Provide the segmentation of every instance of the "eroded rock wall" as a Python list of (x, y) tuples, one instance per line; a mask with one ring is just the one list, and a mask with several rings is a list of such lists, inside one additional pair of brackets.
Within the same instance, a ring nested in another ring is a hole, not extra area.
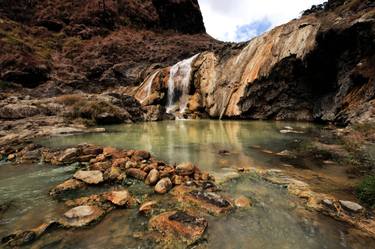
[[(346, 1), (343, 5), (339, 5), (332, 11), (307, 15), (276, 28), (250, 41), (246, 44), (230, 45), (217, 52), (209, 52), (201, 53), (193, 64), (189, 96), (188, 111), (184, 114), (187, 116), (198, 113), (202, 116), (206, 114), (213, 118), (262, 119), (314, 121), (334, 122), (338, 124), (346, 124), (350, 122), (367, 122), (374, 119), (375, 78), (374, 74), (375, 42), (375, 6), (356, 5), (351, 1)], [(156, 77), (154, 86), (159, 85), (161, 80), (164, 87), (150, 87), (156, 91), (168, 91), (167, 81), (170, 75), (168, 67), (160, 77)], [(165, 104), (165, 92), (158, 95), (157, 104)], [(138, 92), (146, 91), (141, 86)], [(153, 104), (148, 101), (145, 105)]]

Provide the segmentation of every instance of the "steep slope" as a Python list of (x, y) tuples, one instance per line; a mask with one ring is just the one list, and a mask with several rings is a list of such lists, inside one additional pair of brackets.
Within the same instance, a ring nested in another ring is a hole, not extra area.
[[(367, 122), (374, 120), (375, 114), (375, 42), (375, 7), (373, 1), (340, 0), (332, 1), (306, 12), (303, 17), (276, 28), (265, 34), (235, 48), (225, 48), (215, 53), (209, 52), (203, 53), (191, 64), (192, 72), (189, 89), (189, 101), (186, 111), (176, 110), (179, 115), (184, 114), (208, 115), (215, 118), (260, 119), (293, 120), (334, 122), (340, 124), (362, 121)], [(151, 90), (149, 101), (143, 101), (144, 105), (157, 104), (167, 105), (170, 88), (170, 68), (160, 71), (160, 77), (155, 77), (152, 89), (165, 93), (157, 96)], [(137, 93), (136, 97), (145, 91), (142, 85)], [(179, 96), (181, 91), (174, 94)]]
[(50, 0), (25, 0), (15, 1), (5, 0), (0, 2), (0, 45), (3, 49), (0, 58), (0, 80), (7, 83), (17, 83), (30, 88), (42, 85), (28, 94), (38, 94), (53, 95), (71, 92), (77, 89), (84, 91), (101, 91), (111, 86), (124, 86), (140, 84), (149, 68), (166, 66), (196, 53), (221, 47), (221, 43), (215, 40), (206, 34), (200, 9), (196, 0), (173, 1), (148, 0), (144, 1), (136, 0), (86, 0), (80, 1), (68, 0), (64, 1)]

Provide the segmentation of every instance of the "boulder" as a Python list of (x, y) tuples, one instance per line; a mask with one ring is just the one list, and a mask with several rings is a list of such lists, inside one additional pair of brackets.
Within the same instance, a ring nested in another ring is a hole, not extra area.
[(101, 171), (93, 170), (95, 171), (84, 171), (80, 170), (75, 173), (73, 177), (76, 179), (80, 180), (88, 184), (98, 184), (104, 181), (103, 174)]
[(63, 219), (61, 219), (61, 224), (66, 227), (81, 227), (86, 226), (94, 222), (99, 220), (105, 213), (103, 210), (98, 207), (94, 206), (79, 206), (74, 208), (73, 208), (65, 213)]
[(151, 218), (149, 222), (149, 227), (151, 230), (155, 230), (161, 233), (167, 237), (171, 236), (173, 238), (187, 242), (190, 245), (202, 238), (207, 227), (208, 223), (204, 218), (198, 217), (185, 212), (179, 211), (173, 211), (171, 212), (166, 212), (159, 215)]
[(181, 163), (183, 164), (179, 164), (176, 168), (176, 173), (181, 176), (188, 176), (193, 174), (194, 172), (194, 168), (195, 168), (193, 164), (191, 163)]
[(160, 180), (156, 185), (154, 189), (156, 193), (160, 194), (164, 194), (168, 192), (172, 187), (172, 183), (170, 179), (168, 178), (164, 178)]
[(159, 171), (156, 169), (152, 169), (149, 173), (146, 179), (145, 183), (149, 185), (154, 185), (158, 182), (159, 178)]

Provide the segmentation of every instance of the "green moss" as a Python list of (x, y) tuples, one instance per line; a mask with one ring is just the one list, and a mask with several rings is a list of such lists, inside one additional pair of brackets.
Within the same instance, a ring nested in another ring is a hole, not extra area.
[(357, 196), (361, 202), (368, 205), (372, 207), (375, 207), (375, 175), (372, 175), (365, 177), (359, 185), (358, 185), (356, 193), (357, 193)]

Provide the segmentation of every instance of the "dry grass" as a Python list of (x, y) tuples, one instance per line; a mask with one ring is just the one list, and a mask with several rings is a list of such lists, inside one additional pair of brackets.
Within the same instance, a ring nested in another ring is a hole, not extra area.
[(78, 103), (84, 102), (84, 97), (82, 95), (78, 94), (72, 94), (68, 95), (63, 95), (56, 98), (56, 102), (60, 104), (62, 104), (68, 106), (72, 106), (77, 104)]

